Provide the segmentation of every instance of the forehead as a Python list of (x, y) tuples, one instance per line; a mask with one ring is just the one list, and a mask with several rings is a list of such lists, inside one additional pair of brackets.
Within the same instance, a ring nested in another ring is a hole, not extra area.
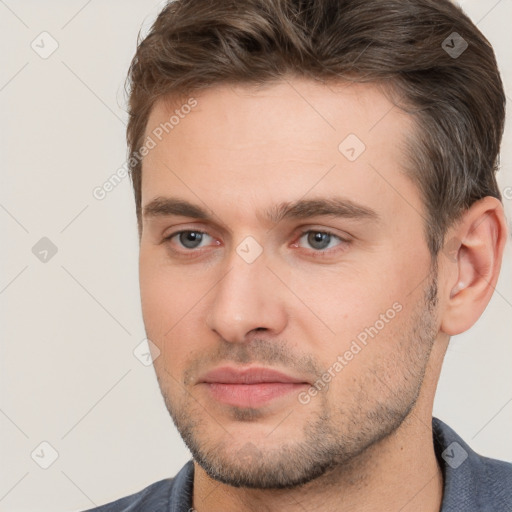
[(145, 136), (154, 139), (155, 145), (143, 159), (142, 192), (142, 205), (166, 193), (179, 191), (190, 199), (206, 196), (212, 188), (216, 191), (214, 199), (235, 206), (248, 197), (293, 201), (310, 191), (323, 193), (337, 189), (364, 202), (365, 195), (392, 192), (391, 182), (397, 187), (412, 187), (401, 172), (405, 168), (404, 141), (414, 130), (413, 120), (393, 104), (376, 84), (339, 83), (326, 85), (303, 79), (283, 81), (262, 87), (225, 85), (214, 87), (193, 95), (193, 101), (171, 102), (161, 101), (155, 104), (147, 124)]
[[(372, 131), (386, 118), (387, 129), (398, 121), (411, 124), (411, 119), (391, 102), (383, 85), (373, 83), (339, 82), (322, 83), (302, 78), (294, 78), (261, 85), (240, 85), (232, 84), (220, 85), (178, 98), (168, 97), (158, 100), (152, 108), (145, 131), (147, 136), (156, 128), (174, 119), (161, 136), (179, 136), (178, 125), (200, 128), (203, 140), (241, 141), (248, 138), (251, 143), (288, 140), (291, 131), (296, 138), (304, 136), (313, 143), (323, 139), (326, 130), (341, 134), (348, 130), (357, 131), (362, 135)], [(269, 132), (267, 128), (276, 125), (281, 127), (281, 132)], [(193, 96), (196, 105), (191, 109), (187, 105)], [(250, 129), (242, 130), (242, 125)], [(299, 117), (303, 122), (297, 124)]]

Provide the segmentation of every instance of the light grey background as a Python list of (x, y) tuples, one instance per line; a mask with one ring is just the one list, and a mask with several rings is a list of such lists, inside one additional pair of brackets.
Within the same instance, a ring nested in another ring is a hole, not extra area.
[[(0, 512), (84, 510), (136, 491), (157, 480), (174, 475), (190, 457), (168, 416), (151, 366), (145, 366), (132, 353), (145, 337), (140, 309), (137, 264), (138, 251), (135, 212), (130, 179), (126, 178), (101, 201), (93, 198), (93, 189), (108, 180), (125, 162), (125, 100), (123, 85), (140, 26), (146, 31), (164, 2), (141, 1), (0, 1), (0, 35), (3, 55), (0, 68), (1, 148), (0, 222), (2, 233), (0, 292), (2, 343), (0, 357)], [(490, 306), (472, 330), (451, 340), (438, 391), (435, 412), (482, 454), (512, 461), (512, 382), (512, 253), (509, 239), (502, 275)], [(510, 101), (512, 0), (466, 1), (461, 4), (494, 46)], [(509, 220), (512, 206), (512, 142), (509, 116), (499, 177)], [(57, 247), (57, 253), (42, 263), (45, 247), (32, 248), (45, 236)], [(51, 463), (52, 449), (40, 443), (47, 441), (59, 456), (46, 470), (39, 466)], [(55, 40), (59, 47), (45, 59), (40, 54), (51, 50)]]

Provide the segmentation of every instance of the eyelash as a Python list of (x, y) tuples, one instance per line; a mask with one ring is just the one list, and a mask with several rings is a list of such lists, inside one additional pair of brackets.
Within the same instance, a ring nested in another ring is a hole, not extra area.
[[(305, 235), (309, 233), (320, 233), (336, 238), (340, 241), (339, 245), (348, 244), (351, 242), (349, 239), (343, 238), (328, 230), (306, 229), (301, 231), (296, 239), (298, 241), (293, 243), (296, 244)], [(332, 254), (345, 249), (341, 249), (337, 246), (333, 248), (321, 250), (310, 249), (314, 257), (320, 258), (328, 256), (332, 256)], [(170, 234), (164, 238), (163, 242), (170, 242), (175, 237), (184, 233), (197, 233), (210, 236), (207, 232), (190, 228), (189, 230), (181, 230)], [(187, 257), (195, 257), (198, 253), (203, 252), (199, 249), (186, 249), (185, 252), (177, 251), (173, 249), (173, 252), (178, 253), (182, 256)]]

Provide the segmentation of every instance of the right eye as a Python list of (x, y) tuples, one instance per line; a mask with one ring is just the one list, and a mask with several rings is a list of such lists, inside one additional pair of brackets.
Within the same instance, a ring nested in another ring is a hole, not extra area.
[[(186, 249), (193, 250), (199, 248), (201, 243), (207, 238), (204, 237), (211, 237), (206, 233), (202, 231), (196, 230), (180, 230), (182, 231), (175, 232), (165, 237), (164, 241), (168, 242), (172, 242), (173, 239), (176, 238), (181, 247)], [(190, 252), (189, 250), (184, 252)]]

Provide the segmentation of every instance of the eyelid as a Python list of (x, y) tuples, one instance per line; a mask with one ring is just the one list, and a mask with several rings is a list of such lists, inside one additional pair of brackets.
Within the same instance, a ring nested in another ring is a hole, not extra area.
[(209, 236), (216, 239), (216, 236), (210, 232), (213, 230), (210, 227), (206, 228), (202, 227), (204, 226), (202, 223), (201, 227), (197, 227), (193, 224), (188, 226), (181, 226), (178, 228), (175, 227), (171, 229), (177, 229), (175, 230), (171, 230), (169, 233), (162, 236), (162, 242), (167, 241), (175, 236), (185, 232), (190, 232), (201, 233)]
[[(336, 233), (328, 228), (314, 228), (309, 227), (305, 228), (299, 228), (299, 232), (293, 236), (300, 238), (305, 234), (310, 232), (314, 232), (326, 234), (333, 236), (343, 241), (348, 242), (352, 241), (352, 237), (348, 236), (344, 236)], [(163, 242), (167, 241), (182, 233), (187, 232), (192, 232), (199, 233), (213, 237), (210, 233), (201, 229), (195, 228), (183, 228), (179, 230), (171, 232), (163, 237)]]
[(335, 237), (341, 240), (349, 242), (353, 240), (353, 237), (347, 233), (344, 232), (343, 234), (339, 233), (335, 230), (331, 228), (314, 226), (299, 227), (298, 235), (302, 236), (307, 233), (311, 232), (322, 233), (330, 235)]
[[(347, 244), (353, 243), (353, 237), (347, 234), (345, 236), (336, 233), (329, 228), (309, 226), (302, 226), (294, 236), (294, 241), (290, 246), (295, 247), (302, 252), (306, 252), (308, 256), (315, 258), (326, 258), (335, 256), (340, 252), (345, 252), (347, 249)], [(325, 234), (338, 239), (340, 243), (334, 247), (318, 250), (299, 247), (298, 242), (303, 236), (312, 232)], [(172, 252), (180, 256), (187, 257), (198, 257), (208, 249), (208, 245), (204, 247), (192, 248), (190, 249), (183, 247), (177, 249), (171, 248)], [(175, 237), (183, 233), (193, 232), (202, 234), (210, 237), (215, 240), (215, 237), (206, 231), (198, 228), (182, 228), (167, 235), (163, 239), (161, 243), (169, 242)], [(222, 244), (217, 240), (214, 245), (218, 246)]]
[[(180, 229), (180, 230), (172, 232), (169, 234), (164, 236), (162, 243), (168, 242), (169, 241), (175, 237), (183, 233), (191, 233), (189, 232), (198, 233), (208, 236), (213, 239), (215, 239), (215, 237), (211, 234), (206, 231), (199, 229)], [(192, 253), (193, 249), (186, 251)]]
[[(305, 250), (310, 255), (314, 257), (327, 257), (336, 255), (338, 252), (346, 250), (346, 245), (352, 243), (353, 239), (349, 236), (343, 236), (334, 232), (334, 231), (328, 228), (322, 228), (307, 226), (309, 227), (302, 227), (297, 236), (296, 235), (292, 246), (297, 247), (298, 250)], [(298, 244), (301, 238), (308, 233), (322, 233), (338, 239), (340, 243), (333, 247), (321, 250), (300, 248)]]

